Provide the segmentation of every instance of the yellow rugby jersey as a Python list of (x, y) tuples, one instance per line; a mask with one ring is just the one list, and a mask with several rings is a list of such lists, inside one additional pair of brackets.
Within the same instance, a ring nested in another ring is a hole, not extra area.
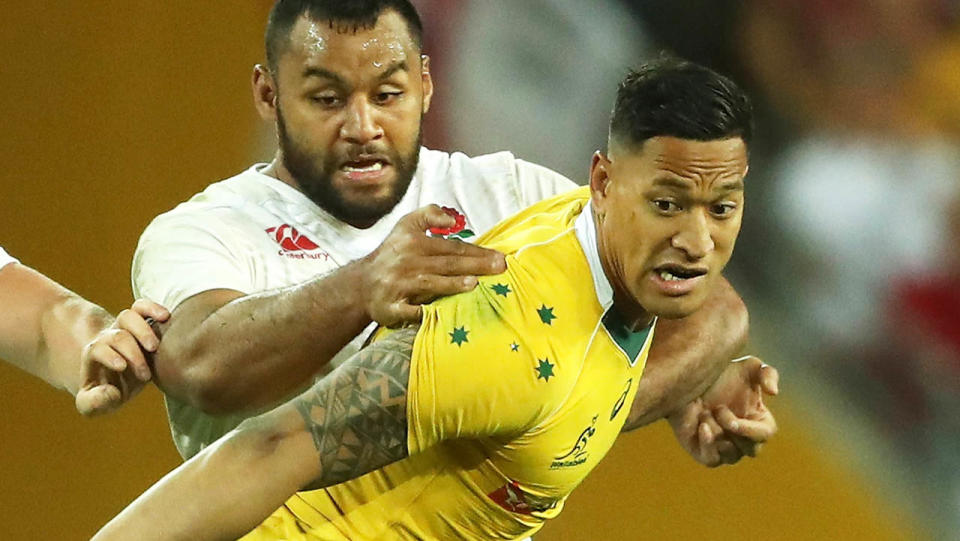
[(586, 187), (540, 202), (495, 227), (478, 241), (507, 254), (507, 272), (482, 279), (474, 291), (442, 299), (424, 307), (422, 324), (414, 344), (408, 392), (408, 458), (349, 482), (325, 489), (298, 493), (245, 539), (515, 539), (529, 536), (561, 511), (565, 499), (606, 454), (620, 432), (630, 408), (652, 339), (653, 326), (636, 333), (628, 331), (612, 306), (612, 288), (601, 270)]

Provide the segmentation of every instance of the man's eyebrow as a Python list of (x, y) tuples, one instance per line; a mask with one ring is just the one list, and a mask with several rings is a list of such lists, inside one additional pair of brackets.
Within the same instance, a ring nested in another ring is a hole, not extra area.
[(684, 190), (688, 190), (692, 188), (692, 183), (670, 176), (662, 176), (655, 179), (653, 183), (656, 186), (671, 187)]
[(393, 63), (384, 70), (377, 78), (379, 80), (384, 80), (390, 77), (396, 73), (402, 71), (409, 71), (409, 68), (405, 60), (401, 60)]
[(742, 178), (737, 178), (722, 183), (717, 186), (717, 191), (722, 191), (726, 192), (735, 191), (744, 191), (744, 182)]
[[(653, 181), (654, 186), (675, 188), (681, 190), (690, 191), (694, 186), (692, 182), (671, 176), (663, 176), (657, 178)], [(736, 178), (722, 182), (715, 186), (714, 191), (730, 192), (735, 191), (744, 191), (744, 183), (742, 178)]]
[(302, 74), (304, 78), (321, 78), (330, 80), (342, 86), (347, 86), (347, 81), (339, 75), (327, 69), (319, 67), (312, 66), (304, 69)]
[[(302, 74), (304, 78), (320, 78), (327, 79), (341, 86), (349, 86), (347, 81), (337, 73), (321, 67), (311, 66), (304, 69)], [(402, 60), (393, 63), (385, 69), (377, 76), (377, 80), (384, 80), (401, 71), (410, 71), (406, 61)]]

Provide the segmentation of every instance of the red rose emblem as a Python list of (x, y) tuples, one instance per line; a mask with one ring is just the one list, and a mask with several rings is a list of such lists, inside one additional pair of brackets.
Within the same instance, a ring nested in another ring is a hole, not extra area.
[(455, 225), (448, 228), (433, 227), (428, 230), (432, 235), (443, 235), (441, 236), (455, 235), (463, 231), (466, 225), (466, 221), (465, 216), (460, 213), (455, 209), (450, 207), (442, 207), (442, 210), (448, 215), (455, 219)]

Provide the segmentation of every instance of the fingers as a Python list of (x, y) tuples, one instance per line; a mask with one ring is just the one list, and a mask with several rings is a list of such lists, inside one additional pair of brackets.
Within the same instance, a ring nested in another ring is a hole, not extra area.
[(413, 212), (402, 219), (398, 227), (404, 234), (398, 235), (400, 239), (392, 240), (401, 254), (412, 254), (420, 256), (453, 256), (475, 260), (462, 264), (463, 268), (456, 270), (447, 270), (444, 274), (450, 275), (461, 274), (485, 275), (502, 273), (506, 268), (503, 255), (495, 251), (458, 240), (426, 236), (425, 231), (432, 227), (452, 227), (456, 221), (439, 207), (434, 204)]
[(422, 306), (415, 304), (396, 303), (387, 313), (390, 317), (384, 318), (388, 321), (376, 321), (385, 327), (395, 328), (411, 323), (420, 323), (422, 316)]
[[(145, 382), (150, 380), (152, 375), (143, 351), (139, 342), (132, 333), (119, 330), (117, 334), (111, 339), (111, 347), (125, 359), (129, 368), (136, 376), (141, 381)], [(156, 348), (156, 344), (154, 344), (154, 349)], [(144, 325), (146, 324), (141, 320)]]
[(679, 416), (672, 416), (669, 420), (678, 438), (693, 441), (698, 435), (699, 421), (699, 417), (703, 410), (701, 399), (696, 399), (681, 410)]
[(774, 418), (768, 411), (759, 419), (739, 418), (727, 406), (722, 406), (716, 409), (715, 416), (716, 420), (723, 429), (731, 433), (748, 439), (753, 442), (760, 443), (767, 441), (777, 432), (777, 426)]
[(716, 438), (722, 435), (722, 430), (713, 418), (709, 411), (703, 411), (699, 416), (698, 436), (699, 440), (700, 454), (701, 461), (709, 467), (715, 467), (721, 465), (722, 461), (718, 447), (714, 445)]
[(120, 312), (113, 326), (129, 333), (138, 343), (144, 350), (154, 353), (159, 345), (159, 340), (153, 329), (144, 318), (144, 315), (134, 309), (128, 309)]
[(758, 386), (767, 394), (772, 395), (777, 395), (779, 391), (779, 373), (774, 367), (762, 362), (759, 358), (752, 356), (748, 356), (732, 361), (740, 363), (741, 370), (746, 370), (750, 384)]
[(111, 347), (106, 339), (106, 333), (114, 332), (116, 330), (109, 330), (103, 332), (96, 340), (88, 344), (85, 347), (82, 353), (82, 360), (85, 370), (96, 369), (91, 364), (96, 363), (112, 371), (121, 372), (125, 370), (127, 366), (126, 360), (117, 352)]
[(424, 237), (413, 242), (410, 246), (402, 247), (405, 266), (409, 269), (419, 269), (423, 272), (449, 276), (472, 276), (500, 274), (506, 270), (505, 257), (499, 252), (458, 240)]
[(700, 442), (703, 456), (708, 467), (714, 467), (724, 464), (736, 464), (745, 454), (736, 440), (737, 436), (727, 433), (712, 413), (708, 409), (699, 416), (700, 425), (699, 430), (701, 438)]
[(85, 372), (89, 373), (96, 368), (92, 365), (98, 364), (114, 372), (122, 372), (129, 368), (139, 380), (146, 382), (151, 379), (151, 372), (139, 344), (132, 334), (125, 330), (113, 328), (101, 332), (94, 341), (84, 349), (82, 360)]
[(737, 463), (744, 455), (740, 448), (733, 442), (730, 436), (725, 435), (715, 439), (715, 444), (719, 457), (720, 463), (731, 465)]
[(164, 322), (168, 320), (170, 316), (170, 312), (163, 306), (147, 299), (139, 299), (134, 302), (130, 309), (144, 318), (148, 317), (160, 322)]

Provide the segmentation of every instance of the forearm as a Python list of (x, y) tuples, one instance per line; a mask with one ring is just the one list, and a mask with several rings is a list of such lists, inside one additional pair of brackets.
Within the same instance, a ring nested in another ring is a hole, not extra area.
[(235, 295), (232, 299), (205, 312), (192, 308), (190, 298), (173, 313), (154, 360), (156, 382), (168, 394), (211, 413), (229, 413), (266, 407), (304, 387), (319, 370), (369, 323), (358, 289), (362, 263), (356, 262), (328, 275), (299, 285), (245, 296)]
[(81, 352), (84, 345), (95, 337), (97, 333), (111, 324), (113, 318), (105, 310), (81, 298), (38, 272), (21, 265), (8, 265), (0, 275), (0, 305), (3, 309), (0, 319), (0, 355), (15, 365), (55, 386), (76, 394), (81, 378)]
[(236, 539), (261, 522), (295, 492), (308, 485), (312, 488), (326, 487), (358, 477), (407, 456), (406, 420), (406, 395), (414, 331), (408, 328), (362, 350), (330, 375), (293, 400), (265, 414), (247, 420), (222, 439), (179, 467), (132, 503), (93, 539), (100, 540), (201, 540)]
[(82, 382), (81, 354), (85, 345), (96, 337), (98, 333), (111, 325), (114, 319), (112, 315), (102, 308), (74, 295), (70, 294), (60, 302), (54, 304), (44, 315), (42, 322), (42, 344), (41, 357), (48, 367), (51, 379), (75, 396)]
[(745, 346), (748, 330), (748, 314), (743, 302), (727, 282), (723, 281), (700, 310), (684, 319), (658, 321), (653, 344), (628, 418), (623, 428), (624, 431), (636, 429), (669, 415), (704, 393), (723, 371), (727, 364)]
[(263, 432), (253, 430), (233, 432), (176, 469), (138, 498), (105, 526), (93, 539), (99, 541), (113, 540), (170, 541), (234, 540), (253, 529), (302, 486), (297, 476), (311, 477), (300, 465), (310, 466), (314, 461), (311, 451), (307, 457), (297, 456), (298, 449), (313, 450), (308, 434), (303, 442), (294, 437), (266, 438)]

